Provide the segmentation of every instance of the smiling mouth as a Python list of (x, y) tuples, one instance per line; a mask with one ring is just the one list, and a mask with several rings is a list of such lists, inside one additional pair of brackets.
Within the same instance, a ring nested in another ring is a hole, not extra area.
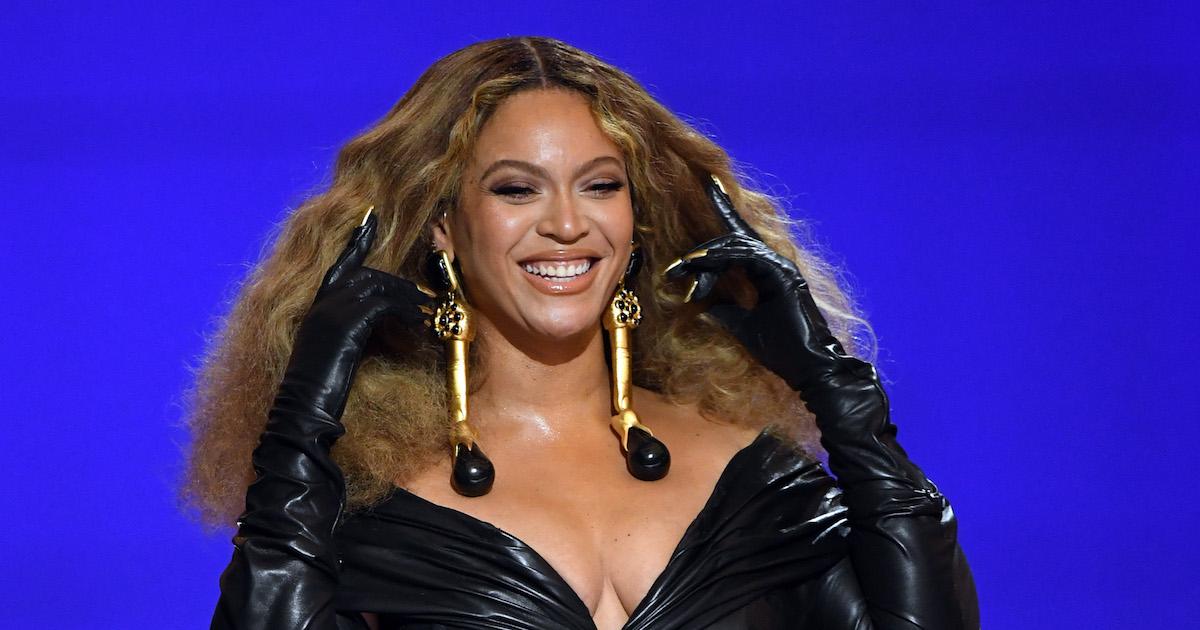
[(563, 282), (568, 282), (587, 275), (591, 270), (596, 259), (587, 258), (562, 261), (548, 261), (528, 262), (521, 265), (525, 272), (536, 277), (552, 281)]

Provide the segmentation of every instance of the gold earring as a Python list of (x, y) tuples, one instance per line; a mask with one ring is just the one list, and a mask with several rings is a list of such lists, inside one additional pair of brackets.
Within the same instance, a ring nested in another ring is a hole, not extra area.
[(640, 323), (641, 309), (636, 296), (626, 285), (636, 275), (641, 263), (640, 250), (636, 248), (631, 252), (630, 263), (603, 317), (603, 326), (609, 332), (612, 378), (612, 395), (615, 414), (609, 423), (620, 438), (622, 448), (625, 453), (628, 472), (638, 479), (648, 481), (660, 480), (668, 473), (670, 465), (670, 453), (666, 446), (652, 434), (650, 430), (640, 422), (632, 407), (632, 331)]
[(451, 484), (455, 491), (464, 496), (475, 497), (489, 493), (494, 481), (494, 467), (477, 443), (477, 434), (468, 422), (468, 348), (474, 337), (474, 330), (471, 324), (471, 312), (449, 255), (443, 250), (436, 250), (429, 257), (427, 273), (432, 281), (446, 292), (434, 312), (433, 329), (437, 337), (447, 343), (447, 380), (449, 413), (452, 423), (450, 438), (453, 465)]

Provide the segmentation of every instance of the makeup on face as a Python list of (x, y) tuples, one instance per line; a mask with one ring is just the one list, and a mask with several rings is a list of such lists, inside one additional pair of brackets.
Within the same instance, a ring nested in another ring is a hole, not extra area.
[(596, 125), (585, 96), (560, 90), (539, 90), (512, 95), (501, 104), (480, 133), (464, 183), (463, 201), (453, 224), (453, 243), (475, 306), (500, 324), (520, 326), (530, 333), (561, 338), (596, 327), (628, 257), (634, 222), (624, 159), (619, 149)]

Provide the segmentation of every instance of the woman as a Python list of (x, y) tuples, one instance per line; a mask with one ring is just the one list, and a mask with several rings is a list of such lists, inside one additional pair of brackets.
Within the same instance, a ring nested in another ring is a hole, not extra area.
[[(875, 370), (843, 349), (857, 320), (827, 266), (790, 240), (787, 221), (764, 195), (739, 187), (726, 153), (657, 104), (631, 77), (583, 52), (545, 38), (509, 38), (471, 45), (435, 63), (382, 121), (343, 148), (330, 189), (292, 214), (274, 250), (248, 281), (204, 372), (195, 413), (190, 494), (217, 523), (243, 510), (212, 627), (287, 628), (701, 628), (960, 628), (978, 626), (975, 596), (948, 502), (899, 448)], [(806, 450), (815, 423), (836, 481)]]

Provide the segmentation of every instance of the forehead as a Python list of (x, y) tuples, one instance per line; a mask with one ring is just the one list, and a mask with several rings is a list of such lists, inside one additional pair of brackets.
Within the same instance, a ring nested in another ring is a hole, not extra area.
[(482, 169), (495, 159), (510, 159), (528, 161), (552, 169), (555, 164), (566, 165), (589, 160), (600, 155), (611, 155), (620, 159), (622, 155), (618, 146), (602, 132), (596, 123), (586, 97), (576, 92), (562, 89), (540, 89), (520, 92), (505, 99), (485, 124), (481, 131), (473, 151), (473, 168)]

